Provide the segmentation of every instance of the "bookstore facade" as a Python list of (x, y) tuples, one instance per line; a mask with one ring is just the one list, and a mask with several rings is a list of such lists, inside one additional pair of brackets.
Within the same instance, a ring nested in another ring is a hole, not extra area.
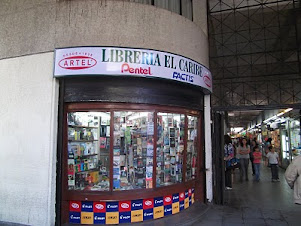
[(63, 91), (64, 106), (62, 136), (62, 222), (82, 224), (113, 224), (137, 222), (158, 218), (177, 213), (193, 204), (196, 199), (201, 201), (205, 200), (204, 165), (203, 134), (203, 105), (204, 93), (211, 93), (211, 74), (206, 67), (188, 58), (175, 54), (155, 50), (119, 47), (73, 47), (56, 50), (54, 76), (60, 80)]

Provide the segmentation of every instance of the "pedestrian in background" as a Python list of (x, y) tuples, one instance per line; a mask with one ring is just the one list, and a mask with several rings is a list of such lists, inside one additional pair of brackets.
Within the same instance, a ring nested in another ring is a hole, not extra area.
[(254, 160), (253, 160), (255, 172), (255, 181), (259, 182), (260, 180), (260, 169), (262, 157), (262, 153), (260, 151), (258, 146), (255, 146), (253, 149), (253, 154)]
[(292, 162), (288, 167), (286, 170), (285, 174), (285, 178), (289, 186), (293, 189), (294, 189), (294, 200), (295, 204), (301, 205), (301, 163), (301, 155), (296, 157), (295, 157)]
[(225, 186), (226, 190), (231, 190), (232, 188), (232, 179), (231, 174), (232, 176), (232, 171), (231, 160), (233, 159), (234, 155), (234, 147), (232, 143), (232, 141), (229, 135), (224, 135), (224, 152), (225, 170)]
[(244, 175), (245, 176), (245, 180), (248, 181), (248, 171), (249, 159), (250, 147), (251, 146), (247, 145), (247, 141), (246, 138), (243, 138), (239, 147), (238, 146), (238, 150), (240, 161), (240, 182), (244, 181), (243, 180)]
[(267, 160), (266, 160), (269, 165), (270, 165), (271, 169), (272, 178), (272, 182), (279, 182), (278, 169), (279, 157), (278, 153), (276, 153), (273, 147), (274, 146), (269, 146), (269, 152), (267, 154)]

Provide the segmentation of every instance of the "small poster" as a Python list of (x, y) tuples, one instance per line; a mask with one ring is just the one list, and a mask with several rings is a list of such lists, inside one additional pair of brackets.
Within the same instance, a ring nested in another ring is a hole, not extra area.
[(151, 177), (150, 179), (146, 179), (146, 188), (153, 188), (153, 182)]
[(125, 166), (125, 157), (127, 156), (123, 155), (120, 155), (120, 166)]
[(153, 156), (153, 144), (148, 144), (147, 147), (147, 156)]
[(113, 159), (113, 166), (120, 166), (120, 156), (114, 156)]
[(152, 122), (148, 122), (147, 127), (147, 135), (154, 135), (154, 123)]
[(113, 187), (116, 189), (120, 189), (120, 179), (115, 179), (117, 180), (113, 180)]
[(99, 141), (100, 139), (100, 148), (102, 149), (106, 148), (106, 138), (104, 137), (100, 137)]
[(126, 127), (125, 134), (125, 140), (126, 144), (131, 144), (131, 130), (130, 132), (131, 128), (132, 127), (127, 126), (129, 127)]
[(170, 127), (169, 130), (169, 136), (171, 137), (175, 137), (175, 128), (174, 127)]
[(153, 165), (153, 157), (147, 157), (146, 160), (146, 166), (148, 167), (152, 167)]
[(120, 149), (119, 148), (115, 148), (115, 146), (113, 150), (114, 156), (119, 156), (120, 154)]

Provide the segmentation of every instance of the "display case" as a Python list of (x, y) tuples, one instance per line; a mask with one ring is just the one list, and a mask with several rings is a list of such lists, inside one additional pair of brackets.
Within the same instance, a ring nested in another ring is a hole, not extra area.
[[(119, 217), (124, 216), (124, 207), (131, 214), (138, 211), (142, 218), (136, 219), (131, 215), (131, 222), (144, 221), (144, 212), (149, 217), (145, 219), (154, 219), (179, 212), (189, 207), (194, 201), (194, 192), (200, 180), (200, 170), (199, 165), (203, 163), (200, 159), (201, 144), (200, 129), (200, 112), (181, 108), (173, 108), (151, 105), (133, 105), (129, 106), (124, 104), (86, 104), (70, 104), (66, 107), (65, 146), (64, 158), (65, 166), (63, 171), (64, 179), (62, 184), (64, 192), (62, 197), (69, 205), (69, 223), (85, 223), (90, 224), (93, 220), (86, 221), (84, 217), (98, 216), (99, 211), (104, 211), (106, 217), (103, 223), (113, 222), (118, 223), (126, 222)], [(111, 221), (106, 218), (113, 212), (119, 220)], [(155, 216), (155, 208), (160, 210)], [(75, 216), (78, 216), (81, 220), (75, 220)], [(73, 207), (82, 206), (78, 209)], [(116, 206), (114, 210), (109, 209)]]

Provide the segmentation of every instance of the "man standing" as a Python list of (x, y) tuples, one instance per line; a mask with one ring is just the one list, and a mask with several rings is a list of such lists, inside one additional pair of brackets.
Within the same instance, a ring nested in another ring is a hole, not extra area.
[(286, 170), (285, 174), (285, 178), (289, 186), (293, 189), (294, 189), (294, 200), (295, 204), (297, 204), (301, 205), (301, 175), (301, 157), (300, 155), (297, 157), (295, 157), (291, 164), (290, 164)]

